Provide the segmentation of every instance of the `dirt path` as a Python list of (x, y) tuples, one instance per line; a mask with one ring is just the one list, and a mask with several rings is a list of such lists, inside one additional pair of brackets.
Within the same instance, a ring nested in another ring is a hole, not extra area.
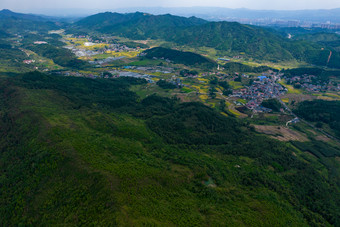
[(330, 54), (328, 58), (327, 65), (328, 65), (332, 56), (332, 51), (330, 51)]
[(269, 135), (273, 138), (282, 141), (298, 141), (303, 142), (308, 141), (308, 138), (303, 134), (299, 132), (293, 130), (286, 127), (279, 126), (259, 125), (254, 125), (255, 128), (257, 132), (262, 133)]

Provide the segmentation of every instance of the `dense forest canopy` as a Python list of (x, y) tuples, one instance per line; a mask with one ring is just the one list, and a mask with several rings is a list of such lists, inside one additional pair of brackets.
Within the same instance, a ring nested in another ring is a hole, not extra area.
[(314, 101), (307, 101), (300, 103), (295, 111), (297, 114), (310, 121), (315, 122), (322, 122), (329, 125), (335, 132), (339, 137), (340, 135), (340, 102), (338, 101), (332, 101), (316, 100)]
[[(133, 85), (144, 84), (145, 80), (126, 78), (107, 80), (63, 77), (33, 72), (15, 77), (1, 79), (1, 151), (2, 169), (1, 182), (2, 187), (1, 208), (2, 225), (11, 225), (19, 222), (23, 224), (121, 224), (130, 221), (137, 224), (160, 222), (165, 222), (177, 225), (210, 223), (219, 224), (242, 222), (247, 224), (254, 223), (269, 225), (274, 223), (306, 225), (339, 224), (339, 201), (337, 195), (339, 188), (310, 165), (293, 155), (290, 145), (255, 134), (247, 123), (222, 115), (200, 103), (181, 103), (176, 99), (165, 98), (153, 95), (141, 100), (128, 88)], [(241, 216), (231, 216), (227, 220), (225, 215), (238, 209)], [(256, 209), (245, 212), (240, 210), (248, 203)], [(123, 213), (131, 214), (129, 209), (133, 209), (133, 216), (125, 217)], [(185, 217), (178, 209), (187, 211)], [(154, 203), (155, 197), (161, 203)]]
[(151, 59), (154, 58), (169, 60), (177, 64), (182, 64), (190, 66), (198, 66), (211, 68), (216, 66), (217, 68), (217, 64), (213, 61), (207, 58), (195, 53), (190, 52), (186, 52), (165, 48), (161, 47), (157, 47), (155, 48), (149, 49), (145, 51), (146, 57)]

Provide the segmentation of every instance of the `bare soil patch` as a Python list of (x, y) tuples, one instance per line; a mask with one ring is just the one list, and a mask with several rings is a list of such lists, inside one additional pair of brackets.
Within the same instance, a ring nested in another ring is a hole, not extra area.
[(298, 141), (303, 142), (308, 141), (308, 138), (304, 135), (303, 134), (288, 128), (280, 126), (272, 126), (258, 125), (254, 125), (255, 128), (257, 132), (269, 135), (273, 138), (282, 141)]

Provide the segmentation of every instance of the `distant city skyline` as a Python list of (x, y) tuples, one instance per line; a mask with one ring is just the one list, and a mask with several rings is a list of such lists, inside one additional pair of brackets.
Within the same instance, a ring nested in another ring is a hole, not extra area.
[(49, 0), (1, 0), (0, 5), (0, 9), (9, 9), (15, 11), (22, 11), (29, 12), (30, 10), (35, 11), (42, 9), (71, 9), (73, 8), (77, 9), (98, 10), (112, 10), (121, 8), (134, 7), (192, 7), (196, 6), (234, 8), (243, 8), (261, 10), (292, 10), (315, 9), (329, 9), (340, 8), (340, 1), (338, 0), (276, 0), (214, 0), (207, 1), (207, 0), (155, 0), (142, 1), (138, 0), (127, 0), (123, 1), (117, 0), (98, 0), (94, 1), (88, 0), (59, 0), (55, 1)]

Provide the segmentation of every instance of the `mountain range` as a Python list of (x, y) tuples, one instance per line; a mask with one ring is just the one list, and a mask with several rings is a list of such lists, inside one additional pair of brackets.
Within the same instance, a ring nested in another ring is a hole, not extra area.
[(93, 15), (82, 19), (74, 23), (58, 23), (51, 18), (41, 16), (16, 13), (8, 10), (2, 10), (0, 13), (0, 30), (3, 36), (9, 33), (16, 33), (29, 29), (41, 32), (45, 32), (63, 27), (73, 32), (84, 33), (92, 33), (94, 32), (124, 37), (134, 40), (147, 39), (156, 39), (166, 41), (181, 46), (185, 46), (193, 48), (204, 48), (206, 47), (215, 49), (220, 56), (237, 56), (254, 61), (268, 61), (272, 62), (293, 61), (299, 61), (320, 66), (327, 66), (333, 68), (340, 68), (340, 56), (337, 41), (332, 43), (326, 42), (314, 42), (306, 39), (296, 40), (291, 40), (283, 36), (277, 31), (254, 26), (240, 24), (235, 22), (211, 22), (195, 17), (181, 17), (168, 14), (162, 15), (154, 15), (140, 12), (124, 14), (106, 12)]
[(339, 53), (335, 51), (328, 62), (328, 58), (332, 48), (321, 44), (304, 41), (290, 40), (280, 35), (274, 31), (259, 27), (241, 24), (234, 22), (211, 22), (194, 17), (189, 18), (174, 16), (169, 14), (163, 15), (153, 15), (139, 12), (124, 14), (106, 12), (98, 14), (82, 19), (71, 26), (74, 29), (86, 32), (96, 31), (102, 33), (125, 37), (132, 39), (159, 39), (178, 44), (197, 48), (200, 47), (208, 47), (216, 49), (223, 55), (242, 55), (253, 60), (260, 59), (274, 62), (298, 60), (299, 61), (304, 61), (311, 64), (336, 68), (340, 68), (340, 57)]
[[(123, 8), (109, 9), (111, 11), (122, 13), (130, 13), (138, 11), (157, 15), (166, 14), (170, 14), (187, 17), (196, 16), (207, 20), (214, 21), (229, 19), (240, 19), (244, 18), (253, 19), (259, 19), (264, 18), (273, 19), (296, 20), (315, 22), (324, 23), (328, 21), (336, 23), (340, 23), (340, 9), (330, 9), (308, 10), (258, 10), (242, 8), (236, 9), (217, 7), (131, 7), (127, 8)], [(29, 11), (38, 14), (42, 14), (61, 17), (84, 17), (104, 11), (108, 9), (87, 9), (76, 8), (72, 9), (33, 9)]]

